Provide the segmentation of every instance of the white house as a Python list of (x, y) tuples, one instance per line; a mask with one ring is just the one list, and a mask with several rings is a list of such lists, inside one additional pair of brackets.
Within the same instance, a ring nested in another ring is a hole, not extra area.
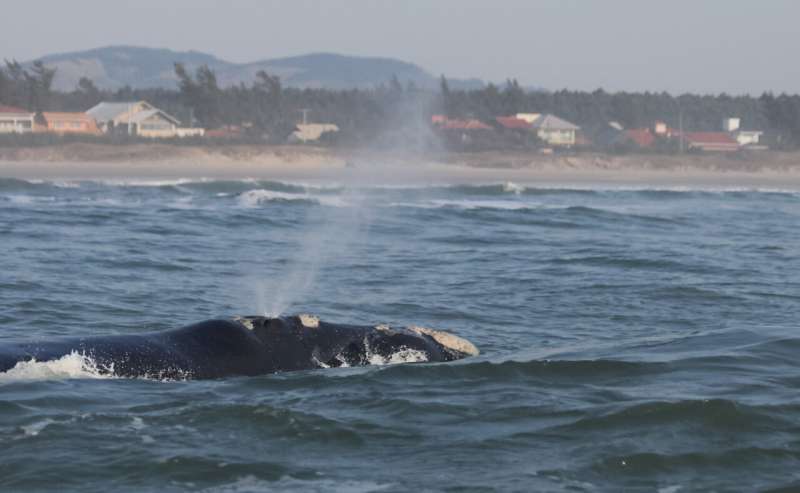
[(535, 119), (531, 124), (538, 137), (551, 146), (570, 147), (575, 145), (576, 141), (576, 134), (580, 127), (551, 114), (544, 114)]
[(129, 121), (139, 112), (152, 110), (156, 108), (145, 101), (138, 101), (134, 102), (102, 102), (85, 112), (95, 119), (99, 128), (106, 133), (112, 132), (133, 133), (133, 128), (128, 126)]
[(33, 132), (34, 127), (35, 113), (29, 112), (20, 108), (0, 105), (0, 134), (19, 133), (28, 133)]
[(305, 124), (297, 124), (295, 130), (289, 137), (289, 142), (296, 143), (314, 142), (319, 140), (323, 134), (331, 132), (339, 132), (339, 127), (334, 124), (325, 124), (307, 123)]
[(731, 135), (738, 143), (742, 147), (760, 147), (760, 140), (763, 133), (762, 131), (754, 130), (741, 130), (741, 120), (738, 118), (727, 118), (723, 120), (723, 130)]
[(132, 102), (101, 102), (86, 112), (95, 119), (100, 129), (106, 133), (114, 132), (153, 138), (167, 138), (197, 136), (204, 136), (204, 129), (198, 128), (186, 128), (180, 127), (180, 120), (144, 101), (134, 101)]

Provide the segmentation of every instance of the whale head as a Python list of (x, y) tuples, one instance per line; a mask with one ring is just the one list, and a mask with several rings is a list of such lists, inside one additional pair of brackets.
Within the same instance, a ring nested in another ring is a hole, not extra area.
[(356, 366), (408, 362), (440, 362), (456, 360), (478, 355), (479, 351), (474, 344), (465, 339), (448, 332), (413, 325), (406, 327), (391, 327), (383, 324), (372, 326), (350, 325), (325, 322), (313, 315), (301, 314), (292, 316), (276, 317), (236, 317), (236, 321), (255, 333), (264, 344), (286, 347), (287, 342), (296, 342), (298, 347), (308, 348), (310, 352), (308, 357), (319, 362), (319, 367), (340, 366)]

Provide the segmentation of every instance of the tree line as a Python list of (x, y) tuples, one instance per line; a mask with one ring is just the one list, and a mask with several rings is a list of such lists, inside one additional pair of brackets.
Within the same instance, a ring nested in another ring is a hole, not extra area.
[(430, 147), (442, 142), (430, 130), (430, 116), (443, 113), (451, 118), (476, 118), (491, 124), (495, 117), (528, 112), (551, 113), (577, 124), (588, 134), (614, 120), (627, 128), (645, 128), (658, 119), (676, 128), (681, 118), (685, 129), (699, 131), (719, 131), (723, 117), (740, 117), (744, 127), (768, 131), (778, 136), (779, 146), (786, 149), (800, 149), (800, 95), (765, 93), (759, 97), (745, 96), (684, 94), (676, 96), (663, 92), (609, 92), (599, 89), (592, 92), (563, 90), (555, 91), (526, 90), (513, 78), (501, 85), (489, 84), (480, 90), (451, 90), (445, 76), (441, 78), (439, 90), (424, 89), (394, 78), (375, 88), (342, 90), (284, 87), (279, 78), (263, 71), (257, 73), (252, 83), (221, 87), (213, 70), (204, 65), (192, 71), (181, 64), (175, 63), (176, 89), (135, 89), (128, 87), (115, 90), (99, 89), (89, 78), (82, 78), (73, 91), (59, 92), (52, 89), (55, 71), (38, 61), (26, 68), (16, 61), (6, 61), (0, 72), (0, 104), (23, 107), (33, 111), (84, 111), (101, 101), (146, 100), (190, 125), (212, 129), (227, 126), (238, 126), (247, 137), (264, 141), (282, 142), (306, 113), (311, 121), (337, 124), (341, 131), (331, 138), (343, 145), (386, 147)]

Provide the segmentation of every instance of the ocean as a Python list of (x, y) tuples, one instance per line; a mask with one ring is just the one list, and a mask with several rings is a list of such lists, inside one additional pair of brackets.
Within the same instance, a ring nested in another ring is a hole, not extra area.
[(531, 183), (444, 185), (309, 184), (260, 181), (29, 181), (2, 179), (0, 183), (0, 343), (81, 335), (126, 334), (173, 328), (210, 318), (249, 315), (307, 313), (338, 323), (418, 325), (448, 330), (478, 345), (481, 356), (444, 364), (419, 363), (331, 369), (207, 381), (172, 381), (109, 378), (77, 353), (57, 361), (23, 363), (0, 375), (0, 491), (179, 492), (331, 491), (335, 492), (632, 491), (792, 491), (800, 488), (800, 192), (789, 190), (583, 186), (546, 187)]

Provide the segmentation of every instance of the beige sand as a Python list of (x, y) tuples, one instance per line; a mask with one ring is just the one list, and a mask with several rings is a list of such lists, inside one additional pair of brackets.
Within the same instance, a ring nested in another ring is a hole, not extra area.
[(533, 153), (506, 152), (421, 154), (396, 152), (365, 152), (291, 146), (254, 146), (190, 147), (163, 145), (114, 146), (91, 144), (71, 144), (41, 148), (0, 148), (0, 177), (28, 179), (79, 180), (85, 179), (138, 180), (263, 179), (315, 183), (355, 183), (393, 185), (514, 182), (523, 185), (558, 186), (632, 186), (727, 188), (765, 188), (800, 190), (800, 153), (761, 152), (746, 156), (702, 155), (665, 156), (642, 155), (610, 156), (595, 154), (578, 154), (571, 156), (549, 156)]

